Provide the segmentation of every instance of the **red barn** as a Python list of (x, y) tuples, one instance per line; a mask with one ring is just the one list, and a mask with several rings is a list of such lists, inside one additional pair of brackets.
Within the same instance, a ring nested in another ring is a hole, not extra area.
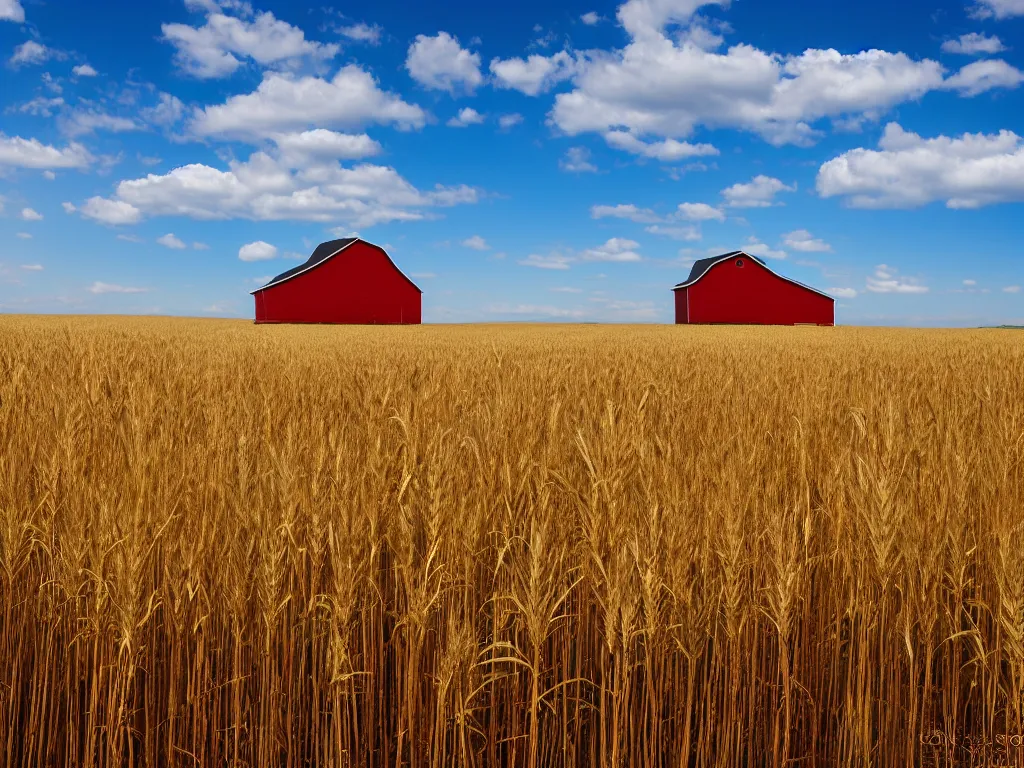
[(358, 238), (348, 238), (321, 243), (307, 261), (276, 276), (265, 285), (255, 291), (255, 323), (402, 324), (419, 324), (421, 320), (421, 304), (422, 292), (394, 263), (383, 249)]
[(834, 299), (819, 291), (776, 273), (761, 260), (742, 251), (736, 251), (696, 261), (687, 280), (674, 287), (676, 324), (741, 324), (786, 325), (808, 324), (834, 326)]

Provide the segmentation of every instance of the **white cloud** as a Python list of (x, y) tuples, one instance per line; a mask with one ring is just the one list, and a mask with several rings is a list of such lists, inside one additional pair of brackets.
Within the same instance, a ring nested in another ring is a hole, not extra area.
[(568, 51), (562, 51), (549, 56), (537, 54), (530, 55), (526, 58), (492, 59), (489, 68), (496, 80), (496, 84), (500, 87), (518, 90), (526, 95), (535, 96), (550, 89), (556, 84), (573, 76), (577, 68), (577, 61)]
[(242, 59), (250, 59), (262, 66), (280, 66), (295, 68), (307, 62), (322, 63), (331, 59), (340, 51), (337, 44), (324, 44), (306, 40), (303, 30), (275, 18), (271, 12), (258, 13), (251, 21), (212, 11), (201, 28), (178, 23), (162, 25), (163, 38), (175, 47), (175, 63), (187, 74), (204, 79), (226, 77), (236, 71), (242, 64)]
[(593, 11), (582, 14), (579, 19), (585, 24), (589, 26), (593, 26), (599, 23), (603, 18), (596, 12)]
[(160, 127), (169, 127), (181, 120), (185, 113), (185, 106), (178, 98), (170, 94), (161, 91), (157, 105), (140, 110), (140, 115), (145, 122)]
[(696, 241), (702, 239), (702, 235), (700, 229), (695, 226), (687, 226), (683, 227), (669, 226), (653, 225), (645, 228), (648, 233), (664, 236), (677, 240), (688, 241)]
[(842, 298), (849, 299), (854, 298), (859, 294), (855, 289), (842, 287), (834, 287), (826, 289), (826, 293), (836, 298)]
[(15, 234), (18, 238), (26, 240), (33, 239), (33, 237), (30, 233), (24, 232), (19, 232)]
[(75, 76), (82, 77), (94, 77), (98, 75), (98, 72), (90, 65), (87, 63), (81, 65), (75, 66), (72, 71)]
[(523, 122), (523, 116), (518, 113), (512, 113), (510, 114), (501, 115), (498, 120), (499, 125), (502, 130), (507, 130)]
[(1007, 50), (997, 36), (987, 36), (983, 34), (972, 32), (961, 36), (957, 39), (944, 41), (941, 47), (943, 52), (969, 55), (994, 54)]
[(548, 289), (552, 292), (561, 293), (571, 293), (573, 294), (582, 293), (582, 289), (575, 287), (555, 287)]
[(636, 251), (640, 245), (635, 241), (623, 238), (611, 238), (602, 245), (583, 251), (580, 257), (583, 261), (618, 262), (633, 262), (642, 260), (642, 258)]
[(446, 32), (442, 31), (435, 36), (418, 35), (410, 46), (405, 65), (411, 77), (426, 88), (448, 91), (453, 94), (460, 88), (470, 93), (484, 81), (480, 69), (480, 56), (461, 47), (457, 39)]
[(1017, 285), (1011, 285), (1003, 288), (1002, 290), (1003, 292), (1015, 294), (1021, 292), (1021, 287)]
[(766, 244), (760, 241), (755, 237), (751, 236), (741, 249), (750, 255), (762, 258), (781, 260), (787, 257), (786, 252), (781, 250), (775, 250)]
[(928, 293), (928, 287), (921, 285), (919, 281), (913, 278), (898, 277), (896, 269), (884, 264), (877, 266), (873, 275), (868, 277), (866, 281), (867, 290), (876, 293), (894, 293), (915, 294)]
[(450, 127), (467, 127), (471, 125), (480, 124), (484, 122), (485, 117), (474, 109), (469, 107), (465, 107), (458, 112), (456, 116), (448, 120), (446, 124)]
[(712, 5), (729, 6), (729, 0), (629, 0), (618, 7), (617, 16), (620, 23), (633, 38), (659, 37), (666, 26), (672, 24), (686, 24), (701, 6)]
[(972, 10), (972, 14), (977, 18), (991, 18), (1002, 19), (1019, 16), (1024, 16), (1024, 0), (978, 0)]
[(372, 75), (356, 65), (348, 65), (339, 70), (330, 81), (314, 77), (295, 78), (277, 73), (267, 73), (257, 90), (249, 94), (233, 96), (223, 104), (205, 107), (194, 115), (190, 128), (198, 135), (259, 140), (276, 134), (308, 130), (310, 123), (322, 128), (352, 129), (373, 123), (394, 124), (401, 128), (419, 128), (425, 123), (426, 115), (420, 107), (407, 103), (394, 94), (380, 90)]
[[(808, 49), (797, 55), (782, 55), (761, 50), (749, 44), (734, 45), (722, 54), (711, 50), (722, 44), (721, 36), (707, 31), (705, 20), (694, 21), (688, 30), (672, 39), (663, 31), (666, 23), (687, 21), (702, 3), (695, 0), (631, 0), (619, 8), (619, 19), (633, 38), (622, 50), (589, 52), (578, 58), (573, 91), (557, 95), (550, 115), (552, 123), (566, 133), (625, 131), (636, 137), (687, 138), (697, 127), (749, 129), (773, 144), (810, 144), (822, 134), (813, 124), (823, 119), (860, 122), (879, 119), (886, 111), (938, 89), (953, 88), (966, 97), (980, 92), (979, 70), (964, 72), (947, 85), (944, 81), (945, 70), (939, 62), (876, 49), (847, 54), (831, 49)], [(1013, 72), (1004, 62), (999, 72), (991, 71), (984, 80), (986, 88), (1014, 86)]]
[(142, 178), (119, 182), (114, 200), (129, 206), (140, 216), (186, 216), (197, 219), (231, 219), (313, 221), (353, 227), (365, 227), (389, 221), (418, 220), (427, 215), (420, 209), (477, 202), (478, 190), (465, 186), (448, 187), (437, 185), (431, 191), (419, 191), (390, 167), (362, 164), (349, 169), (330, 162), (294, 170), (265, 152), (254, 152), (246, 162), (231, 161), (227, 171), (200, 164), (182, 166), (162, 175), (152, 174)]
[(67, 202), (63, 202), (62, 205), (63, 208), (66, 213), (71, 214), (77, 211), (76, 207), (73, 203)]
[(768, 207), (775, 204), (774, 199), (776, 194), (784, 191), (791, 192), (796, 190), (796, 185), (788, 186), (778, 179), (764, 175), (758, 175), (747, 183), (737, 183), (721, 191), (729, 207)]
[(283, 161), (290, 167), (302, 167), (318, 161), (338, 159), (345, 160), (359, 159), (379, 154), (382, 150), (380, 144), (365, 134), (346, 134), (320, 128), (299, 133), (282, 134), (274, 137)]
[(43, 178), (47, 180), (52, 181), (56, 179), (56, 175), (52, 170), (47, 170), (42, 173)]
[(823, 240), (818, 238), (814, 238), (808, 230), (800, 229), (782, 235), (784, 244), (788, 247), (794, 250), (804, 252), (828, 252), (832, 250), (831, 246)]
[(596, 166), (590, 162), (591, 152), (585, 147), (570, 147), (566, 152), (564, 157), (560, 160), (559, 165), (561, 169), (571, 172), (595, 172), (598, 170)]
[(14, 53), (10, 59), (9, 64), (14, 67), (42, 64), (50, 58), (60, 55), (53, 50), (33, 40), (29, 40), (16, 47)]
[(678, 216), (683, 219), (696, 222), (703, 221), (717, 221), (721, 222), (725, 221), (725, 213), (720, 209), (704, 203), (682, 203), (678, 205)]
[(103, 130), (118, 133), (143, 130), (143, 126), (132, 119), (108, 114), (103, 112), (91, 109), (86, 110), (76, 109), (61, 118), (60, 124), (63, 132), (72, 138), (93, 133), (99, 130)]
[(243, 261), (250, 262), (267, 260), (276, 258), (278, 254), (278, 249), (274, 246), (264, 241), (257, 241), (244, 245), (239, 249), (238, 258)]
[(379, 45), (383, 31), (382, 27), (376, 24), (369, 25), (364, 22), (360, 22), (355, 24), (343, 27), (338, 30), (343, 36), (351, 40), (367, 43), (371, 45)]
[(977, 281), (972, 279), (966, 279), (961, 282), (965, 286), (972, 287), (977, 285)]
[(44, 216), (31, 208), (26, 207), (22, 209), (19, 215), (22, 220), (29, 221), (39, 221), (43, 220)]
[(627, 131), (610, 131), (604, 135), (606, 142), (612, 146), (639, 155), (669, 162), (700, 156), (718, 155), (720, 150), (709, 144), (692, 144), (688, 142), (680, 142), (671, 138), (656, 142), (646, 143)]
[(1002, 60), (991, 60), (987, 59), (970, 63), (945, 81), (944, 87), (959, 91), (962, 96), (971, 97), (975, 96), (995, 88), (1004, 88), (1009, 89), (1016, 88), (1024, 79), (1024, 73)]
[(150, 289), (135, 287), (130, 287), (96, 281), (86, 289), (91, 293), (96, 294), (117, 293), (126, 294), (145, 293)]
[(55, 97), (38, 96), (17, 107), (17, 111), (24, 114), (29, 114), (42, 117), (50, 117), (58, 110), (66, 104), (64, 98), (59, 96)]
[(186, 244), (172, 233), (169, 233), (157, 238), (156, 242), (170, 249), (174, 249), (179, 250), (187, 248)]
[(137, 208), (127, 202), (116, 200), (109, 200), (98, 196), (94, 196), (86, 201), (81, 210), (82, 215), (102, 223), (116, 226), (136, 223), (142, 219), (142, 212)]
[(848, 151), (822, 165), (817, 176), (817, 192), (824, 197), (843, 196), (853, 207), (872, 208), (911, 208), (942, 199), (948, 208), (974, 208), (1002, 202), (1024, 201), (1024, 139), (1005, 129), (997, 134), (964, 134), (958, 138), (940, 136), (930, 139), (905, 131), (895, 122), (886, 126), (877, 151), (860, 148)]
[(19, 266), (22, 270), (31, 271), (43, 271), (44, 269), (43, 265), (39, 264), (23, 264)]
[(19, 1), (20, 0), (0, 0), (0, 21), (11, 21), (22, 24), (25, 20), (24, 10)]
[(210, 246), (205, 243), (196, 241), (192, 243), (192, 248), (195, 250), (209, 250)]
[(569, 269), (570, 257), (559, 254), (544, 255), (530, 254), (527, 258), (518, 262), (520, 265), (534, 267), (544, 269), (561, 270), (565, 270)]
[(473, 235), (460, 243), (465, 247), (480, 251), (485, 251), (491, 249), (484, 238), (478, 235)]
[(662, 220), (652, 209), (640, 208), (633, 204), (620, 204), (615, 206), (605, 205), (595, 205), (591, 207), (591, 217), (595, 219), (606, 218), (615, 218), (626, 219), (638, 223), (656, 223)]

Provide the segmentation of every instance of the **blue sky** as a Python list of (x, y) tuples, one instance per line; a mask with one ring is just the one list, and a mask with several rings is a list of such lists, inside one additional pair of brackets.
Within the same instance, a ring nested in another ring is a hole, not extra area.
[(686, 278), (693, 259), (740, 248), (763, 257), (777, 271), (835, 295), (839, 323), (964, 326), (1024, 322), (1021, 204), (1024, 200), (1024, 0), (766, 1), (643, 0), (508, 4), (380, 2), (306, 6), (274, 0), (166, 0), (81, 3), (68, 0), (0, 0), (0, 311), (129, 313), (253, 317), (252, 288), (307, 257), (317, 242), (354, 233), (381, 245), (424, 290), (425, 322), (546, 321), (672, 322), (672, 285)]

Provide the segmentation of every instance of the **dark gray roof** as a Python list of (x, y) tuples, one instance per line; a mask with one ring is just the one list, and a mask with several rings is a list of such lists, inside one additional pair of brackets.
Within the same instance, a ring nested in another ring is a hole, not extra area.
[(688, 277), (684, 282), (677, 285), (676, 287), (686, 285), (695, 281), (699, 278), (714, 264), (723, 259), (734, 256), (740, 255), (754, 259), (765, 266), (763, 259), (746, 253), (742, 251), (734, 251), (723, 254), (698, 260), (692, 266), (691, 271)]
[(300, 272), (315, 266), (354, 242), (358, 238), (346, 238), (329, 241), (319, 245), (305, 262), (276, 276), (258, 290), (261, 290), (286, 279)]

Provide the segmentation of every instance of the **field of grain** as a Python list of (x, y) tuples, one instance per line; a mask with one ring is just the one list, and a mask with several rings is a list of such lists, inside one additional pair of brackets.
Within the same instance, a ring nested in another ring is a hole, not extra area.
[(0, 317), (0, 766), (285, 766), (466, 767), (872, 766), (1020, 764), (1024, 685), (1024, 336), (1014, 331), (599, 326), (269, 327), (240, 322), (167, 319)]

